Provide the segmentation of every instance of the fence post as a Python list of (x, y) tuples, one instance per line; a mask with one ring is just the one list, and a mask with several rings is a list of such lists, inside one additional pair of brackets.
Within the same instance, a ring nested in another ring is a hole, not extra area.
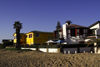
[(70, 54), (70, 51), (68, 51), (68, 54)]
[(92, 50), (91, 53), (93, 53)]
[(75, 51), (75, 55), (77, 52), (78, 51)]
[(85, 51), (84, 52), (85, 54)]
[(64, 54), (66, 54), (66, 51), (64, 51)]

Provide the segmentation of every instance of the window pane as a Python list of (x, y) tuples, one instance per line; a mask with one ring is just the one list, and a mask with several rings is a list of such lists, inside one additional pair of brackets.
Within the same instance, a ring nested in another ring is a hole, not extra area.
[(39, 37), (39, 33), (35, 33), (37, 34), (34, 36)]
[(29, 38), (32, 38), (32, 34), (29, 34)]

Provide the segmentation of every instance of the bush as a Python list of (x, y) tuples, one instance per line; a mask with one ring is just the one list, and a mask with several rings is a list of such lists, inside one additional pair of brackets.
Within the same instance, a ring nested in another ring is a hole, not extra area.
[(39, 45), (25, 45), (21, 47), (30, 48), (38, 48)]
[(6, 48), (6, 50), (19, 50), (21, 49), (15, 48)]
[[(58, 45), (30, 45), (24, 46), (22, 47), (29, 48), (71, 48), (82, 47), (86, 47), (87, 44), (60, 44)], [(89, 46), (90, 47), (93, 45)]]
[(3, 45), (8, 46), (13, 46), (13, 42), (10, 42), (8, 41), (3, 43), (5, 44)]
[(0, 47), (0, 49), (4, 49), (5, 48), (4, 44), (1, 44)]

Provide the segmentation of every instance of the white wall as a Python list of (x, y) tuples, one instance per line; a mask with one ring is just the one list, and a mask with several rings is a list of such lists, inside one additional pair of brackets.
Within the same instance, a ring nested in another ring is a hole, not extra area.
[(76, 53), (74, 52), (77, 51), (77, 48), (64, 48), (63, 50), (65, 53), (65, 50), (67, 55), (69, 50), (71, 54), (72, 54)]
[(66, 41), (67, 39), (66, 28), (66, 24), (63, 24), (63, 36)]
[(90, 28), (91, 29), (100, 28), (99, 23), (95, 25)]
[(45, 52), (47, 52), (47, 48), (40, 48), (40, 51)]
[[(100, 27), (97, 31), (97, 35), (100, 35)], [(100, 38), (100, 37), (97, 36), (97, 38)]]
[(58, 53), (58, 48), (48, 48), (48, 52), (49, 52), (52, 53), (50, 52), (54, 53)]
[(85, 52), (89, 52), (91, 48), (92, 47), (81, 47), (80, 49), (80, 53), (83, 53), (85, 50)]
[[(90, 28), (91, 29), (97, 29), (95, 31), (95, 35), (100, 34), (100, 29), (99, 31), (100, 25), (100, 23), (99, 23), (95, 25)], [(97, 36), (96, 37), (97, 39)]]
[(30, 50), (36, 50), (36, 48), (30, 48)]
[(98, 49), (98, 53), (100, 54), (100, 46)]
[(87, 42), (92, 39), (85, 39), (85, 42)]
[(25, 49), (36, 50), (36, 48), (22, 48), (20, 49)]

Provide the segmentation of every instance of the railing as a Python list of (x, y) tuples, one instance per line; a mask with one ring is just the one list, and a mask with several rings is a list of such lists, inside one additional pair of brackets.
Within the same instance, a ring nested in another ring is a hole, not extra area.
[(88, 34), (90, 35), (86, 35), (89, 36), (95, 36), (95, 34)]

